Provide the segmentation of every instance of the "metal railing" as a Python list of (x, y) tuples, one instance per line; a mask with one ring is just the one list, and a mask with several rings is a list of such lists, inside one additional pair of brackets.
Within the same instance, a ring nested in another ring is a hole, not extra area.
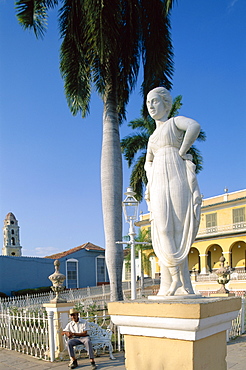
[(198, 275), (196, 276), (196, 280), (197, 282), (210, 281), (217, 281), (218, 277), (218, 275), (214, 273), (210, 273), (206, 275)]
[[(197, 282), (210, 281), (217, 281), (218, 279), (218, 275), (214, 272), (203, 275), (204, 274), (200, 274), (196, 276), (196, 280)], [(246, 280), (246, 272), (238, 272), (234, 271), (230, 273), (230, 280)]]
[[(43, 307), (40, 311), (26, 311), (22, 309), (13, 308), (1, 313), (0, 314), (0, 347), (20, 352), (47, 361), (49, 360), (53, 362), (55, 357), (55, 347), (54, 320), (53, 312), (46, 312)], [(112, 346), (115, 351), (121, 351), (124, 347), (124, 341), (123, 337), (119, 332), (118, 327), (111, 322), (110, 316), (104, 311), (102, 315), (90, 315), (89, 312), (84, 312), (84, 316), (88, 321), (93, 322), (105, 329), (112, 331)], [(61, 327), (59, 323), (57, 327)]]
[(215, 226), (199, 230), (197, 236), (198, 237), (204, 236), (212, 234), (221, 234), (230, 232), (241, 231), (245, 231), (246, 229), (246, 222), (240, 222), (236, 223), (227, 225)]
[[(76, 302), (82, 300), (90, 304), (90, 302), (100, 304), (103, 309), (105, 304), (110, 301), (110, 285), (103, 285), (101, 286), (89, 287), (77, 289), (71, 289), (63, 291), (60, 295), (62, 298), (67, 300), (67, 302)], [(26, 308), (27, 307), (41, 307), (45, 303), (47, 303), (54, 298), (54, 292), (48, 293), (43, 293), (31, 295), (20, 296), (4, 298), (0, 298), (0, 313), (10, 307)], [(130, 280), (126, 282), (123, 282), (122, 286), (124, 295), (128, 297), (128, 292), (131, 288)], [(160, 280), (156, 279), (149, 278), (144, 281), (145, 287), (153, 285), (159, 284)], [(138, 292), (140, 288), (140, 284), (139, 283)]]
[(245, 298), (242, 298), (242, 306), (236, 319), (235, 318), (232, 322), (231, 330), (227, 331), (227, 341), (231, 340), (238, 336), (242, 335), (246, 330), (246, 309), (245, 311), (246, 302)]
[(8, 312), (0, 313), (0, 347), (6, 348), (27, 354), (41, 359), (48, 360), (50, 359), (49, 352), (49, 337), (48, 318), (46, 312), (24, 312), (23, 310), (19, 312), (12, 312), (8, 310)]

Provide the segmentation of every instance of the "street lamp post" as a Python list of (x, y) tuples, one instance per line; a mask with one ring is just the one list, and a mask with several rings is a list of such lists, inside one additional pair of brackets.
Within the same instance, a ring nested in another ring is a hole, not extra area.
[(138, 215), (138, 208), (139, 202), (135, 199), (134, 195), (136, 194), (131, 187), (128, 187), (126, 193), (125, 192), (126, 197), (124, 201), (122, 203), (123, 210), (126, 222), (130, 223), (129, 231), (128, 235), (130, 236), (130, 241), (122, 242), (124, 241), (117, 241), (116, 244), (130, 244), (131, 248), (131, 299), (134, 300), (136, 299), (136, 277), (135, 254), (135, 236), (134, 221), (137, 219)]
[(136, 276), (135, 253), (135, 234), (136, 236), (134, 225), (134, 221), (137, 219), (138, 215), (138, 208), (139, 204), (135, 197), (134, 198), (135, 193), (131, 187), (128, 187), (126, 193), (125, 192), (126, 197), (124, 201), (122, 202), (123, 210), (126, 222), (128, 222), (130, 226), (129, 228), (129, 232), (128, 234), (130, 238), (130, 242), (127, 242), (130, 244), (131, 248), (131, 299), (134, 300), (136, 299)]
[(131, 246), (131, 299), (134, 300), (136, 299), (136, 275), (135, 254), (135, 244), (146, 245), (150, 243), (146, 242), (135, 242), (135, 235), (136, 235), (134, 226), (134, 222), (138, 217), (138, 209), (139, 203), (134, 196), (136, 194), (133, 190), (132, 187), (128, 187), (125, 193), (126, 197), (122, 204), (125, 219), (129, 224), (129, 230), (128, 234), (131, 240), (125, 242), (121, 241), (117, 241), (116, 244), (127, 244)]

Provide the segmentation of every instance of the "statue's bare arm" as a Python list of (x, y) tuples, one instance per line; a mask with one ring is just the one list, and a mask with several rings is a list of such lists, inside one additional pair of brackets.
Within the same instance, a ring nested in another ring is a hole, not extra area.
[(150, 180), (150, 174), (153, 160), (154, 156), (149, 144), (148, 145), (147, 151), (145, 164), (144, 168), (146, 172), (148, 180)]
[(179, 151), (180, 156), (185, 159), (188, 159), (185, 157), (187, 152), (191, 146), (197, 138), (200, 132), (200, 124), (194, 120), (193, 119), (182, 116), (177, 116), (174, 121), (177, 128), (185, 132), (184, 138), (181, 147)]

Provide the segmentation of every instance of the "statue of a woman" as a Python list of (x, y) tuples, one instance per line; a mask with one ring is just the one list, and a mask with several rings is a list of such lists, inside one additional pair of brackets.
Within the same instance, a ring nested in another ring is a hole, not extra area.
[(156, 129), (149, 139), (145, 167), (148, 180), (148, 184), (145, 197), (148, 203), (150, 214), (151, 223), (152, 243), (161, 267), (161, 282), (159, 295), (188, 294), (194, 294), (190, 280), (188, 265), (188, 253), (198, 231), (200, 216), (201, 197), (195, 174), (195, 166), (192, 161), (192, 156), (186, 153), (198, 136), (200, 131), (200, 125), (192, 119), (181, 116), (167, 119), (172, 105), (172, 99), (167, 89), (159, 87), (150, 91), (147, 96), (147, 106), (150, 116), (156, 121)]

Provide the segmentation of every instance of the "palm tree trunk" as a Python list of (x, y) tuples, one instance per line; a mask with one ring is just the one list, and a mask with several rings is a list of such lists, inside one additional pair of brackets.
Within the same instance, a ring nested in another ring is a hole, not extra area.
[(106, 251), (105, 253), (110, 282), (111, 292), (111, 301), (116, 301), (123, 300), (122, 283), (123, 255), (123, 246), (114, 242), (122, 240), (122, 158), (120, 145), (119, 126), (116, 97), (112, 89), (104, 95), (103, 131), (102, 155), (101, 160), (101, 179), (102, 201)]

